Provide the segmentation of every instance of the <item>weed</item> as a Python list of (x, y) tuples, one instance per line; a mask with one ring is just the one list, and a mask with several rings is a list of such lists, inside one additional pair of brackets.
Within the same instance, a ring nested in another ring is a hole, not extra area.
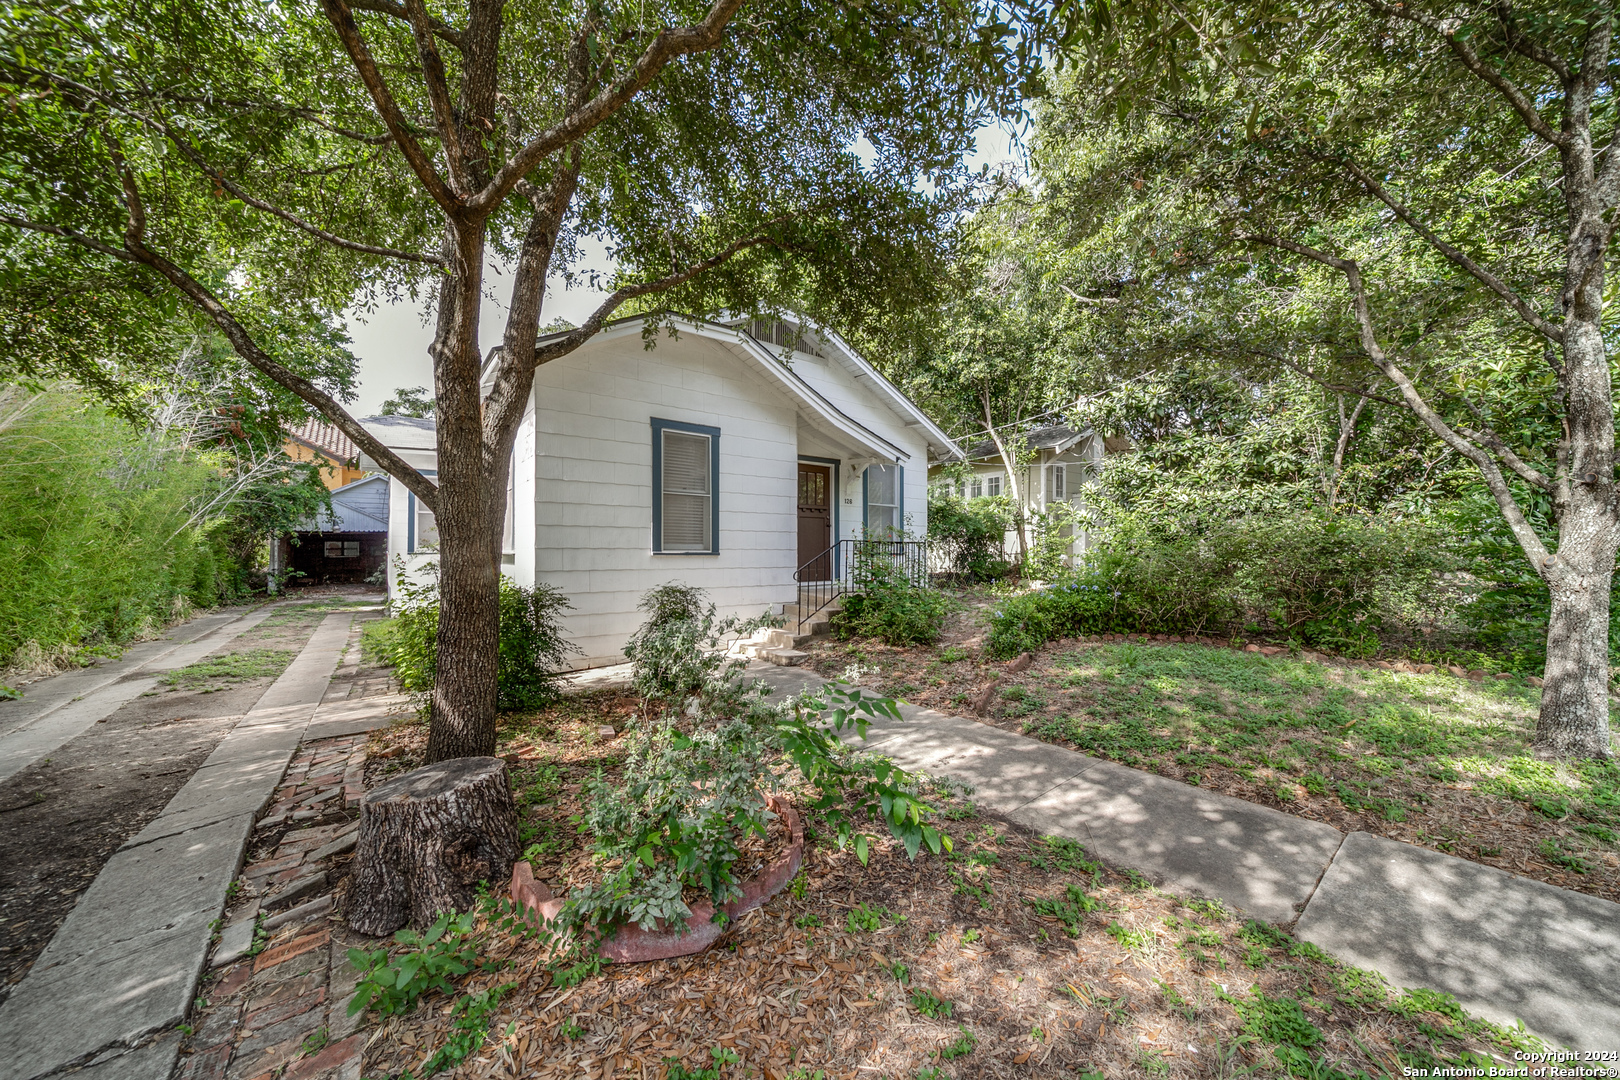
[(796, 899), (802, 901), (806, 896), (808, 885), (808, 879), (806, 871), (802, 867), (788, 887), (789, 893)]
[(1118, 942), (1124, 948), (1135, 950), (1145, 949), (1151, 942), (1152, 934), (1144, 930), (1132, 930), (1115, 921), (1111, 921), (1106, 928), (1106, 932)]
[(922, 988), (913, 988), (910, 992), (910, 1002), (919, 1014), (928, 1019), (948, 1019), (952, 1016), (953, 1004)]
[(889, 974), (901, 985), (907, 985), (910, 981), (910, 972), (908, 966), (904, 963), (900, 961), (894, 961), (888, 967)]
[(1136, 891), (1147, 891), (1153, 888), (1152, 882), (1147, 877), (1132, 869), (1127, 868), (1121, 871), (1127, 880), (1127, 887)]
[(961, 940), (963, 945), (971, 944), (979, 940), (982, 936), (981, 931), (977, 928), (971, 928), (962, 935)]
[(305, 1057), (312, 1056), (324, 1048), (330, 1041), (330, 1033), (327, 1025), (322, 1025), (319, 1029), (304, 1038), (301, 1045), (301, 1054)]
[(725, 1047), (715, 1046), (709, 1051), (712, 1062), (708, 1067), (695, 1070), (687, 1070), (676, 1058), (667, 1058), (663, 1061), (667, 1068), (665, 1080), (719, 1080), (724, 1066), (737, 1063), (740, 1059), (735, 1052)]
[(978, 1044), (975, 1036), (963, 1026), (959, 1025), (957, 1038), (939, 1051), (941, 1058), (945, 1060), (954, 1060), (971, 1054)]
[(1230, 913), (1221, 900), (1215, 899), (1194, 899), (1187, 902), (1186, 906), (1197, 914), (1209, 920), (1223, 920), (1229, 917)]
[(1577, 874), (1587, 874), (1590, 869), (1589, 863), (1577, 852), (1569, 848), (1566, 840), (1562, 838), (1546, 838), (1539, 842), (1536, 849), (1538, 854), (1549, 863), (1566, 868)]
[(1338, 992), (1338, 1000), (1346, 1004), (1369, 1006), (1383, 1003), (1388, 995), (1388, 988), (1382, 975), (1372, 971), (1347, 966), (1334, 974), (1334, 982)]
[[(819, 914), (811, 913), (807, 913), (794, 917), (793, 921), (793, 925), (798, 928), (818, 928), (823, 926), (823, 919)], [(851, 916), (853, 919), (853, 912)]]
[(559, 1027), (559, 1033), (566, 1039), (573, 1041), (580, 1039), (585, 1035), (586, 1029), (571, 1018), (562, 1022)]
[(968, 659), (971, 654), (966, 648), (959, 646), (947, 646), (939, 652), (939, 660), (944, 663), (956, 663)]
[(1085, 849), (1078, 843), (1070, 839), (1056, 836), (1043, 836), (1023, 857), (1024, 862), (1046, 873), (1084, 873), (1097, 874), (1102, 871), (1102, 866), (1086, 857)]
[(280, 675), (293, 660), (295, 653), (289, 650), (265, 649), (255, 649), (215, 655), (193, 664), (167, 672), (159, 680), (164, 684), (182, 690), (194, 690), (204, 693), (210, 693), (225, 689), (230, 685), (262, 678), (272, 678)]
[(453, 993), (452, 978), (473, 971), (478, 947), (470, 940), (476, 913), (469, 911), (458, 916), (451, 913), (441, 914), (426, 932), (419, 933), (406, 929), (395, 933), (394, 940), (407, 948), (391, 963), (386, 948), (368, 952), (357, 948), (349, 949), (350, 962), (362, 973), (348, 1008), (350, 1016), (365, 1009), (374, 1009), (384, 1016), (409, 1011), (423, 994), (435, 989), (447, 994)]
[[(452, 1019), (451, 1032), (445, 1043), (422, 1066), (423, 1077), (431, 1076), (459, 1065), (483, 1046), (491, 1023), (503, 997), (515, 987), (516, 983), (508, 983), (457, 998), (451, 1008)], [(515, 1031), (517, 1021), (513, 1021), (507, 1033)]]
[(1289, 935), (1266, 924), (1249, 919), (1238, 933), (1238, 937), (1252, 944), (1263, 947), (1284, 948), (1292, 944), (1293, 940)]
[(884, 924), (904, 921), (904, 916), (892, 912), (882, 905), (869, 905), (863, 902), (859, 904), (847, 916), (847, 932), (874, 932), (882, 928)]
[(1064, 898), (1035, 898), (1027, 900), (1037, 916), (1058, 920), (1070, 937), (1079, 937), (1085, 914), (1104, 908), (1102, 902), (1089, 896), (1077, 885), (1066, 885)]
[(1575, 830), (1605, 843), (1613, 844), (1620, 840), (1615, 831), (1603, 825), (1592, 823), (1584, 823), (1575, 826)]
[(1299, 1001), (1288, 995), (1269, 997), (1257, 988), (1252, 991), (1252, 1000), (1235, 1002), (1235, 1008), (1245, 1021), (1245, 1030), (1268, 1042), (1305, 1051), (1323, 1040), (1322, 1032), (1307, 1018)]

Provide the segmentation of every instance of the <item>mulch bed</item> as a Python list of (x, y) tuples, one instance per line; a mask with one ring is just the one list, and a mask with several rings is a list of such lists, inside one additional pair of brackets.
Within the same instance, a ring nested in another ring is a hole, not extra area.
[[(464, 993), (514, 982), (482, 1048), (450, 1077), (663, 1077), (712, 1068), (719, 1053), (737, 1058), (709, 1076), (816, 1077), (1014, 1076), (1207, 1076), (1276, 1068), (1276, 1028), (1266, 1017), (1293, 1001), (1319, 1037), (1308, 1053), (1375, 1076), (1400, 1076), (1402, 1064), (1452, 1060), (1465, 1048), (1507, 1061), (1511, 1055), (1489, 1035), (1415, 1005), (1393, 1012), (1377, 977), (1348, 971), (1277, 933), (1260, 934), (1215, 906), (1158, 892), (1137, 875), (1090, 864), (1076, 845), (1054, 845), (1003, 820), (941, 796), (956, 853), (911, 860), (888, 838), (875, 843), (869, 866), (812, 838), (800, 881), (739, 923), (715, 948), (694, 957), (610, 967), (574, 987), (556, 985), (538, 944), (491, 930), (486, 951), (503, 969), (469, 978)], [(508, 730), (502, 746), (524, 791), (525, 844), (550, 845), (544, 864), (553, 880), (583, 874), (582, 841), (573, 824), (585, 779), (616, 764), (614, 745), (600, 727), (635, 710), (628, 694), (582, 695)], [(413, 1012), (382, 1020), (365, 1053), (365, 1076), (414, 1074), (451, 1033), (450, 1002), (433, 995)], [(425, 742), (425, 727), (400, 726), (374, 737), (368, 751), (372, 778), (412, 765)], [(1071, 937), (1060, 919), (1039, 914), (1031, 901), (1075, 902), (1071, 888), (1097, 908), (1073, 916)]]

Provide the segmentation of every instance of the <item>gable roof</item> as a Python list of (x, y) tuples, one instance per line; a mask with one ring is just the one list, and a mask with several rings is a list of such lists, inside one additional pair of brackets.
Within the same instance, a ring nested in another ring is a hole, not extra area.
[(297, 532), (386, 532), (388, 527), (389, 478), (382, 474), (359, 480), (335, 489), (331, 493), (331, 514), (319, 513), (299, 523), (292, 531)]
[[(1077, 431), (1065, 425), (1045, 425), (1028, 430), (1022, 437), (1024, 448), (1036, 450), (1049, 449), (1058, 454), (1065, 452), (1077, 442), (1090, 435), (1091, 431)], [(1000, 457), (994, 440), (987, 439), (966, 449), (966, 459), (973, 460)]]
[(337, 427), (320, 418), (313, 418), (286, 430), (287, 437), (316, 451), (335, 463), (343, 464), (355, 461), (360, 453), (357, 445)]
[(359, 422), (390, 449), (436, 450), (436, 426), (434, 418), (421, 418), (398, 415), (378, 415), (360, 418)]
[[(750, 332), (749, 322), (720, 323), (668, 311), (630, 316), (607, 323), (588, 343), (639, 331), (650, 320), (670, 320), (683, 330), (728, 344), (756, 365), (757, 370), (799, 403), (814, 420), (878, 458), (898, 462), (909, 460), (910, 454), (837, 407)], [(961, 459), (963, 451), (935, 423), (836, 334), (806, 321), (824, 348), (816, 355), (829, 353), (866, 384), (908, 426), (923, 429), (931, 456)], [(559, 331), (539, 337), (538, 344), (559, 339), (571, 331)], [(495, 350), (486, 362), (485, 373), (489, 372), (499, 353)]]

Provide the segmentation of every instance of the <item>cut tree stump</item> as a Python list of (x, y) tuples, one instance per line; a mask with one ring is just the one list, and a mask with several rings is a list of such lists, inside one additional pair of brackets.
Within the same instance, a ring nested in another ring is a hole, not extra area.
[(419, 930), (427, 927), (443, 911), (466, 911), (475, 903), (479, 881), (505, 882), (519, 853), (516, 812), (503, 761), (493, 756), (449, 759), (412, 771), (376, 787), (363, 797), (348, 915), (348, 926), (370, 936), (384, 936), (408, 924)]

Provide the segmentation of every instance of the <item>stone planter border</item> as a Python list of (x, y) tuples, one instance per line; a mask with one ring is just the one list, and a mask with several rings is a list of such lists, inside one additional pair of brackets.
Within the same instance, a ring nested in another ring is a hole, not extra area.
[[(633, 924), (621, 927), (614, 936), (601, 944), (597, 951), (602, 958), (618, 963), (632, 963), (691, 955), (710, 947), (724, 934), (730, 920), (760, 906), (786, 887), (796, 876), (803, 861), (804, 835), (802, 822), (796, 810), (784, 800), (767, 795), (766, 806), (786, 824), (790, 841), (787, 850), (762, 872), (742, 885), (742, 896), (721, 908), (729, 918), (726, 924), (713, 922), (714, 906), (706, 901), (693, 905), (686, 932), (680, 934), (662, 926), (648, 932)], [(521, 859), (513, 865), (510, 898), (521, 911), (534, 913), (543, 923), (554, 920), (564, 904), (563, 898), (553, 897), (547, 885), (534, 879), (531, 864)]]

